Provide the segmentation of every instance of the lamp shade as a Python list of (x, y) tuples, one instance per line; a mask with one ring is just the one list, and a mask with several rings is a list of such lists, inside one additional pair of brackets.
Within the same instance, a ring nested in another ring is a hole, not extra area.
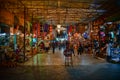
[(61, 28), (61, 25), (59, 24), (58, 23), (57, 28)]

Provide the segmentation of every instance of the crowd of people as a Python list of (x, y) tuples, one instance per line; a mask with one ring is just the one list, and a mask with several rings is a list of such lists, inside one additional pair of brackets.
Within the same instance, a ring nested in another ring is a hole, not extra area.
[[(63, 55), (64, 54), (66, 57), (68, 51), (70, 55), (74, 56), (78, 56), (84, 54), (90, 54), (94, 56), (92, 57), (96, 57), (95, 58), (99, 56), (99, 53), (100, 55), (102, 51), (105, 51), (106, 57), (107, 55), (107, 60), (109, 61), (111, 57), (110, 48), (113, 47), (113, 43), (109, 42), (105, 42), (105, 44), (102, 48), (100, 45), (98, 40), (94, 40), (92, 41), (87, 40), (82, 42), (80, 41), (76, 41), (75, 43), (70, 41), (65, 41), (67, 40), (63, 41), (42, 41), (39, 43), (37, 47), (38, 47), (38, 50), (43, 51), (47, 54), (51, 48), (53, 54), (55, 54), (57, 49), (58, 50), (64, 49)], [(13, 54), (15, 55), (10, 55), (6, 53), (10, 52), (6, 50), (8, 48), (4, 49), (0, 49), (1, 54), (2, 53), (5, 53), (6, 60), (9, 60), (15, 58), (13, 59), (17, 61), (20, 60), (19, 55), (20, 53), (21, 55), (21, 51), (23, 54), (23, 49), (22, 49), (23, 47), (19, 45), (18, 45), (16, 49)], [(33, 46), (33, 50), (34, 52), (34, 47), (36, 46)]]
[(83, 42), (72, 43), (74, 42), (66, 41), (53, 41), (49, 42), (51, 41), (45, 41), (47, 42), (42, 42), (39, 44), (39, 48), (43, 50), (47, 53), (49, 50), (50, 49), (52, 49), (52, 51), (54, 54), (57, 47), (60, 51), (62, 47), (64, 49), (65, 49), (69, 48), (74, 56), (81, 55), (82, 53), (86, 53), (91, 54), (92, 45), (90, 41), (87, 41), (86, 43), (86, 41), (82, 43)]

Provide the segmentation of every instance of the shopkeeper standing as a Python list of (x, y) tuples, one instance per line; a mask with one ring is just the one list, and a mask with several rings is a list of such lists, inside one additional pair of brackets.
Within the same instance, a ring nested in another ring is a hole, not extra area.
[(107, 57), (106, 55), (106, 60), (109, 62), (111, 58), (111, 53), (110, 49), (112, 48), (113, 44), (112, 42), (108, 42), (107, 40), (105, 47), (101, 50), (104, 50), (106, 47), (106, 53)]

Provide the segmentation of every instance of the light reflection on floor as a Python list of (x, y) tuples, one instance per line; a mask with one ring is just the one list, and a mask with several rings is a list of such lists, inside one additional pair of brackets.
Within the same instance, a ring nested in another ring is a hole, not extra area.
[[(48, 53), (37, 54), (35, 55), (30, 59), (28, 60), (30, 61), (25, 62), (24, 65), (31, 65), (29, 66), (34, 65), (38, 66), (37, 65), (41, 66), (48, 65), (64, 65), (64, 61), (63, 48), (62, 50), (56, 49), (55, 53), (53, 54), (51, 49)], [(73, 59), (73, 65), (88, 65), (100, 63), (104, 63), (106, 61), (104, 60), (94, 58), (89, 54), (84, 54), (86, 53), (83, 54), (78, 56), (78, 55), (72, 57)]]

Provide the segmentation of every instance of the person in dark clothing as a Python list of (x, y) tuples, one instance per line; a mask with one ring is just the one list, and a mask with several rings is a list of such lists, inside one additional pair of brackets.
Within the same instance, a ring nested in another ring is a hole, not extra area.
[(74, 50), (74, 49), (73, 45), (70, 45), (70, 49), (72, 53), (72, 55), (73, 53), (75, 57)]
[(53, 51), (52, 49), (54, 55), (55, 52), (55, 46), (56, 48), (55, 42), (52, 42), (52, 47)]
[(65, 66), (69, 65), (67, 66), (71, 65), (69, 64), (73, 65), (72, 54), (71, 50), (69, 46), (67, 46), (65, 50), (64, 49), (63, 53), (65, 57)]
[(80, 44), (78, 48), (78, 55), (81, 55), (83, 50), (82, 49), (82, 45)]

